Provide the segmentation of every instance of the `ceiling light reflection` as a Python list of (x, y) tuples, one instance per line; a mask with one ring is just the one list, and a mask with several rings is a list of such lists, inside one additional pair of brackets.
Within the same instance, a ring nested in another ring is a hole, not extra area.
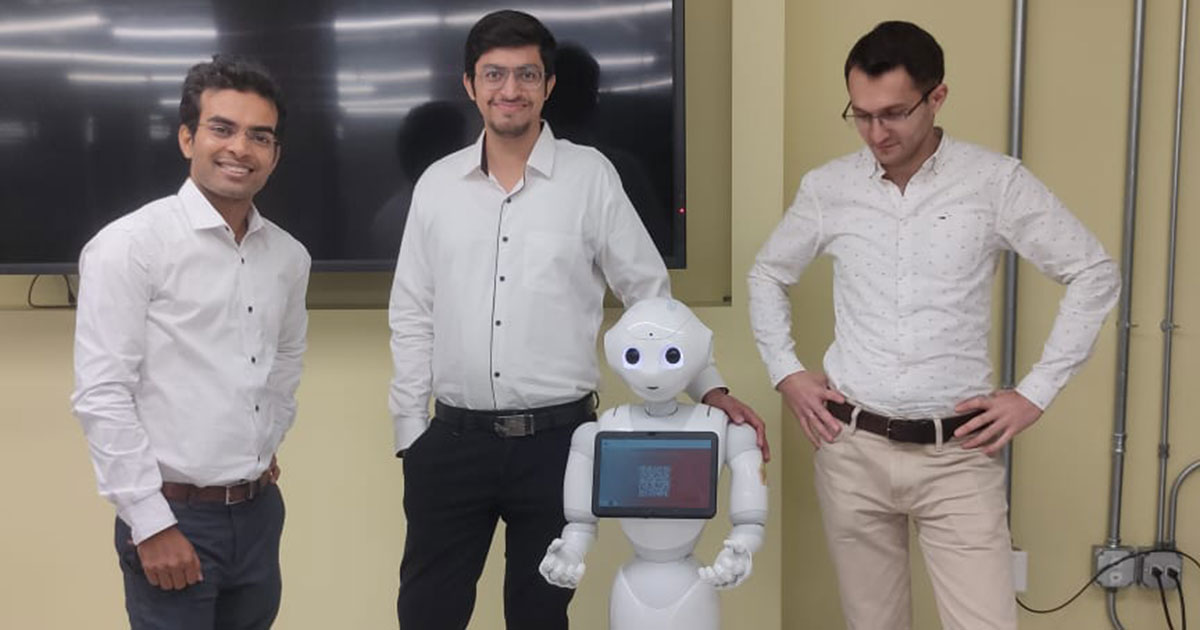
[(51, 18), (7, 20), (0, 21), (0, 35), (14, 35), (68, 31), (92, 28), (103, 26), (107, 21), (97, 13)]

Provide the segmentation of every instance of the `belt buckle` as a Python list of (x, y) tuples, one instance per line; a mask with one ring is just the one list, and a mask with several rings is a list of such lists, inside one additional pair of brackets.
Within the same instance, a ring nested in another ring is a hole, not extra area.
[(496, 417), (493, 424), (493, 428), (496, 433), (502, 437), (522, 437), (534, 434), (534, 430), (533, 415), (528, 413), (521, 414), (503, 415)]
[[(253, 499), (255, 494), (253, 482), (244, 482), (242, 483), (225, 486), (225, 492), (224, 505), (229, 506), (236, 505)], [(231, 495), (231, 491), (235, 488), (243, 485), (247, 486), (247, 493), (245, 497), (240, 499), (234, 500)]]

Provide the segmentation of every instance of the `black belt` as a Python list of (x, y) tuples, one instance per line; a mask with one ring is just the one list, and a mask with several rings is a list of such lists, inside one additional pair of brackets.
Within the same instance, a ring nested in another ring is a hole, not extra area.
[(436, 401), (434, 421), (445, 423), (460, 431), (483, 430), (491, 431), (502, 437), (523, 437), (559, 427), (576, 425), (585, 421), (595, 420), (595, 403), (593, 393), (574, 402), (538, 408), (521, 410), (473, 410), (454, 407)]
[[(859, 408), (856, 427), (898, 442), (928, 444), (937, 443), (937, 430), (933, 419), (901, 419), (882, 416)], [(953, 436), (953, 432), (983, 411), (974, 411), (966, 414), (941, 419), (943, 441), (949, 441)], [(827, 401), (826, 406), (833, 416), (844, 423), (850, 424), (854, 405)]]

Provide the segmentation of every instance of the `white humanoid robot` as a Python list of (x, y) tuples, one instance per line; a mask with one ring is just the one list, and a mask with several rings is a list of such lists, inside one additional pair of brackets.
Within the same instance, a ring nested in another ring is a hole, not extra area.
[[(605, 351), (608, 362), (644, 402), (620, 406), (604, 412), (597, 422), (584, 423), (574, 433), (564, 480), (565, 529), (550, 545), (539, 570), (548, 582), (564, 588), (577, 588), (585, 568), (583, 560), (596, 535), (597, 516), (593, 512), (593, 487), (597, 434), (601, 432), (666, 432), (702, 436), (715, 434), (716, 454), (714, 472), (726, 464), (732, 472), (729, 512), (733, 527), (712, 566), (701, 567), (692, 554), (707, 518), (621, 518), (620, 522), (637, 555), (617, 572), (611, 593), (610, 626), (613, 630), (717, 630), (720, 620), (717, 590), (739, 586), (751, 573), (753, 553), (762, 545), (768, 500), (762, 458), (753, 428), (730, 423), (723, 411), (704, 405), (679, 404), (675, 397), (711, 362), (712, 333), (685, 305), (672, 299), (656, 298), (638, 302), (605, 334)], [(680, 483), (709, 483), (695, 478), (676, 480)], [(661, 479), (651, 484), (661, 489)], [(715, 485), (710, 489), (715, 502)]]

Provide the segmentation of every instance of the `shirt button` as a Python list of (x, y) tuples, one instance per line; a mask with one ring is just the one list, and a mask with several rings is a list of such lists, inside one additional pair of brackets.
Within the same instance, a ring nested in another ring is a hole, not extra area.
[(253, 306), (248, 306), (248, 311), (249, 313), (253, 313)]
[(256, 362), (256, 357), (252, 356), (251, 356), (250, 360), (252, 364), (255, 364)]
[(500, 372), (494, 372), (493, 376), (497, 378), (500, 377)]
[(506, 198), (504, 202), (506, 204), (510, 204), (511, 202), (511, 196), (510, 198)]
[(254, 407), (254, 411), (257, 412), (259, 412), (260, 408), (258, 404), (257, 403)]
[(496, 326), (500, 326), (501, 325), (501, 321), (500, 320), (496, 320), (495, 323)]
[(504, 282), (505, 280), (505, 276), (499, 276), (499, 280), (500, 282)]
[(241, 257), (241, 263), (244, 264), (245, 262), (245, 258), (243, 257)]
[(508, 240), (509, 240), (507, 236), (503, 236), (501, 240), (503, 241), (501, 242), (508, 242)]

